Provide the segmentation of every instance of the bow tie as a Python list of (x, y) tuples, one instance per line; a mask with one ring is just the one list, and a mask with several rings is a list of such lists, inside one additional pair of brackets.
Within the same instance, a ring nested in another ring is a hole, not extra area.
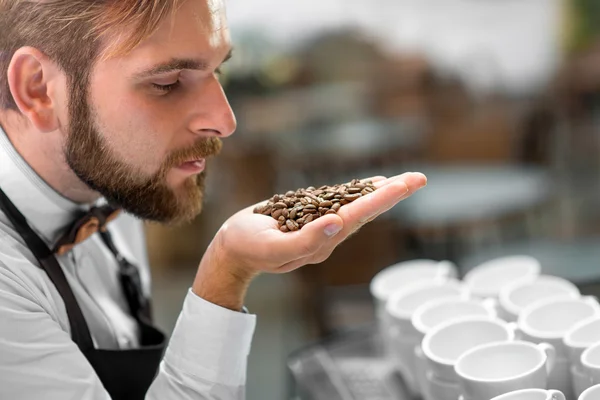
[(91, 236), (99, 231), (106, 232), (106, 225), (117, 217), (122, 210), (107, 205), (99, 207), (93, 207), (86, 213), (82, 215), (73, 223), (62, 237), (58, 241), (53, 250), (54, 253), (60, 256), (65, 254), (78, 244), (86, 240)]

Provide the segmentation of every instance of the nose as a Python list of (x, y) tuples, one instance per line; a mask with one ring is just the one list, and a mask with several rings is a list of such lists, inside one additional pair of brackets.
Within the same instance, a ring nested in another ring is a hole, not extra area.
[(216, 76), (211, 78), (203, 88), (195, 103), (195, 113), (190, 123), (190, 130), (196, 134), (208, 136), (217, 136), (222, 138), (230, 136), (235, 132), (237, 125), (236, 119), (222, 86)]

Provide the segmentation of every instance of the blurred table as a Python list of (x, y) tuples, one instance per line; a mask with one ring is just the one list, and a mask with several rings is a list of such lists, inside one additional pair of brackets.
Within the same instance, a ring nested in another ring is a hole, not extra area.
[(553, 239), (538, 239), (507, 244), (503, 244), (500, 248), (477, 252), (464, 257), (460, 262), (461, 266), (467, 271), (487, 260), (508, 255), (520, 254), (533, 256), (540, 261), (542, 268), (542, 273), (562, 277), (574, 283), (581, 288), (600, 285), (600, 237), (588, 237), (572, 239), (565, 241)]
[[(525, 237), (531, 236), (538, 227), (539, 220), (537, 211), (553, 199), (553, 183), (547, 171), (541, 168), (516, 165), (484, 165), (474, 164), (457, 166), (414, 166), (409, 170), (420, 171), (428, 176), (428, 186), (394, 208), (387, 218), (392, 218), (407, 232), (412, 239), (411, 247), (418, 248), (416, 257), (441, 258), (457, 261), (464, 248), (501, 244), (505, 235), (503, 230), (515, 222), (519, 224)], [(433, 254), (431, 245), (434, 241), (442, 244), (437, 254)]]

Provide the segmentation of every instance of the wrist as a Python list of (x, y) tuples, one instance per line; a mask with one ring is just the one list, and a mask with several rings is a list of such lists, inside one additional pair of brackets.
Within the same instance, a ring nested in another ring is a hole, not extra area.
[(229, 259), (228, 255), (219, 244), (218, 237), (216, 237), (207, 250), (201, 261), (192, 289), (194, 293), (205, 300), (222, 307), (237, 311), (241, 311), (243, 307), (246, 293), (252, 279), (258, 274), (244, 270), (238, 263), (233, 260)]

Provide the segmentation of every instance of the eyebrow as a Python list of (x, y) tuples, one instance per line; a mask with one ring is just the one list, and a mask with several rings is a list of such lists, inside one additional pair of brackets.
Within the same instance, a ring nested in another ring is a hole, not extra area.
[[(152, 67), (134, 74), (134, 77), (138, 79), (144, 79), (156, 75), (163, 74), (175, 71), (186, 70), (191, 70), (206, 71), (210, 65), (206, 60), (190, 58), (173, 58), (166, 62), (158, 64)], [(232, 58), (233, 49), (230, 49), (228, 53), (220, 65), (222, 65)]]

